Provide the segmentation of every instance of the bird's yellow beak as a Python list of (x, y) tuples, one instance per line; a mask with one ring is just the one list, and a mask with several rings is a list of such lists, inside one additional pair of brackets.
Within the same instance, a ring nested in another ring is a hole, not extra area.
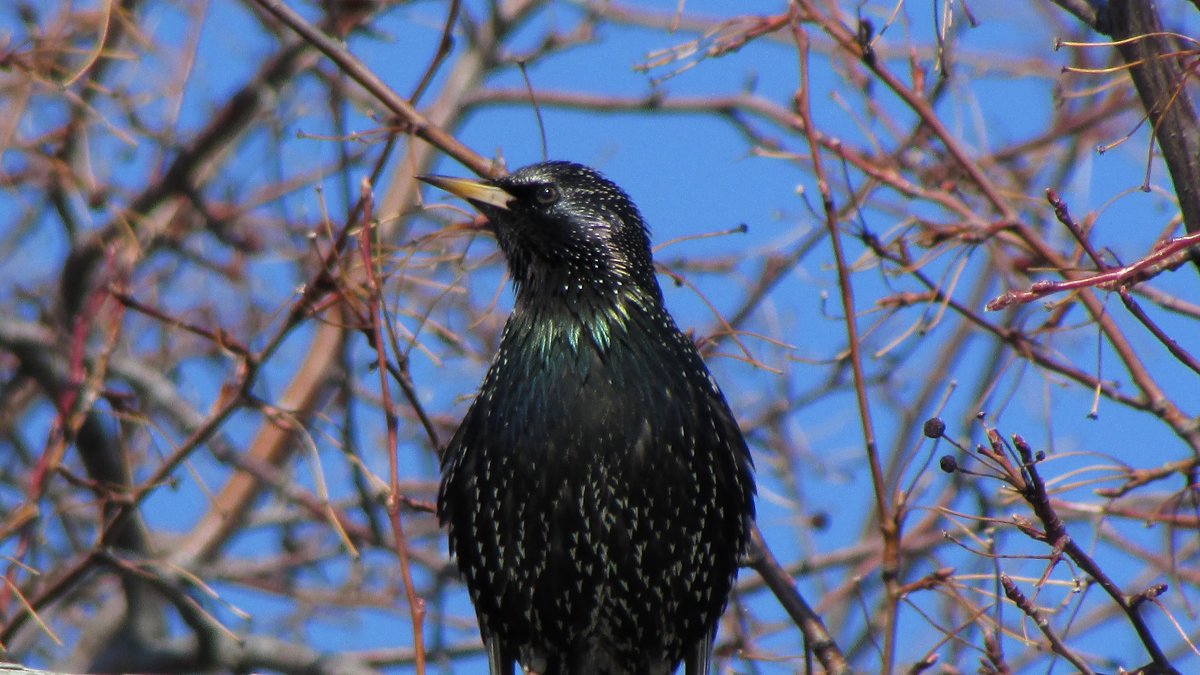
[(513, 195), (498, 187), (477, 180), (444, 176), (418, 176), (417, 179), (455, 195), (475, 204), (484, 204), (504, 210), (509, 210), (509, 203), (514, 199)]

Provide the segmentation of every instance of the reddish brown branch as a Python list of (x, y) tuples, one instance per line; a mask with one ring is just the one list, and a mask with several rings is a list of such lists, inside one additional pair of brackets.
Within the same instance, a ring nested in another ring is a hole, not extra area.
[(821, 618), (797, 591), (795, 584), (788, 572), (784, 570), (766, 544), (758, 527), (754, 526), (751, 533), (751, 546), (750, 555), (751, 565), (760, 576), (804, 635), (807, 647), (815, 655), (830, 675), (843, 675), (851, 671), (835, 640), (828, 632)]
[(1039, 608), (1021, 591), (1008, 575), (1001, 573), (1000, 580), (1006, 597), (1031, 619), (1039, 630), (1049, 642), (1053, 651), (1063, 657), (1084, 675), (1094, 675), (1094, 672), (1083, 659), (1066, 645)]
[(1159, 671), (1163, 673), (1178, 673), (1161, 649), (1152, 631), (1129, 596), (1124, 594), (1090, 554), (1085, 551), (1070, 537), (1062, 520), (1054, 509), (1045, 484), (1038, 468), (1038, 460), (1031, 448), (1020, 436), (1014, 434), (1012, 441), (1021, 461), (1020, 470), (1023, 480), (1010, 482), (1027, 502), (1044, 528), (1044, 533), (1032, 535), (1050, 545), (1054, 550), (1066, 555), (1083, 571), (1096, 581), (1124, 613)]
[(1036, 282), (1027, 291), (1009, 291), (991, 300), (986, 306), (987, 311), (998, 311), (1015, 304), (1025, 303), (1057, 293), (1085, 288), (1095, 288), (1103, 290), (1117, 290), (1141, 283), (1167, 270), (1174, 270), (1189, 260), (1192, 250), (1200, 245), (1200, 232), (1172, 239), (1157, 245), (1151, 253), (1129, 265), (1108, 270), (1091, 276), (1060, 281), (1046, 281)]
[[(417, 594), (413, 584), (408, 547), (400, 511), (398, 457), (398, 422), (391, 400), (386, 368), (378, 368), (383, 412), (385, 417), (391, 493), (387, 501), (387, 508), (412, 623), (414, 651), (416, 655), (416, 668), (418, 675), (425, 675), (425, 659), (423, 622), (425, 614), (425, 602)], [(388, 362), (383, 332), (382, 291), (376, 271), (377, 262), (372, 254), (375, 249), (372, 241), (376, 231), (373, 222), (373, 202), (370, 184), (364, 180), (361, 189), (363, 208), (363, 220), (359, 240), (368, 299), (368, 325), (363, 329), (376, 353), (377, 363), (383, 364)]]
[(415, 135), (437, 147), (480, 175), (487, 176), (494, 172), (492, 163), (468, 148), (448, 132), (435, 125), (418, 112), (409, 101), (395, 92), (346, 48), (344, 44), (333, 39), (311, 24), (280, 0), (251, 0), (256, 4), (274, 16), (337, 64), (340, 70), (366, 89)]

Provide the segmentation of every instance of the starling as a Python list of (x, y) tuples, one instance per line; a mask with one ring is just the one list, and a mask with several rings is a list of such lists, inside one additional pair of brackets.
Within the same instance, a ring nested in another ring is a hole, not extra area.
[(438, 510), (476, 610), (492, 675), (511, 675), (515, 663), (538, 675), (667, 675), (684, 662), (688, 675), (708, 674), (713, 639), (750, 534), (755, 486), (749, 449), (724, 397), (693, 344), (667, 312), (652, 262), (647, 225), (628, 195), (596, 171), (577, 164), (557, 161), (535, 164), (489, 182), (430, 176), (421, 179), (467, 200), (487, 217), (505, 257), (515, 291), (515, 305), (481, 389), (443, 455)]

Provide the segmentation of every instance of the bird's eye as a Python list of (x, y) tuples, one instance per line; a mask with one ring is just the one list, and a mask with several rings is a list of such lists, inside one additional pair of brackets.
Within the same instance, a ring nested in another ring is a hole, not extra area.
[(544, 206), (550, 205), (558, 201), (560, 197), (560, 193), (557, 187), (550, 185), (541, 185), (535, 193), (535, 197), (538, 203)]

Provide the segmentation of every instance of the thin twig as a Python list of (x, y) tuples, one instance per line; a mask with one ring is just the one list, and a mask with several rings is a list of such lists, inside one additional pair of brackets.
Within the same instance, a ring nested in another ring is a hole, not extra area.
[[(875, 510), (883, 543), (880, 573), (887, 595), (883, 629), (884, 643), (881, 672), (890, 673), (894, 665), (900, 596), (898, 582), (901, 533), (897, 513), (892, 512), (888, 499), (889, 488), (885, 483), (872, 420), (856, 316), (857, 312), (849, 269), (843, 251), (837, 211), (823, 165), (819, 145), (809, 136), (809, 144), (812, 164), (822, 202), (825, 224), (835, 257), (849, 360), (852, 371), (864, 447), (872, 481)], [(797, 94), (797, 108), (806, 128), (813, 128), (809, 98), (808, 51), (808, 36), (795, 16), (790, 26), (799, 52), (801, 81)]]
[(1190, 259), (1191, 251), (1200, 245), (1200, 232), (1172, 239), (1157, 245), (1152, 253), (1128, 265), (1108, 270), (1092, 276), (1058, 281), (1046, 281), (1036, 282), (1027, 291), (1009, 291), (988, 302), (985, 308), (989, 311), (998, 311), (1015, 304), (1026, 303), (1052, 294), (1084, 288), (1097, 288), (1103, 290), (1117, 290), (1141, 283), (1165, 271), (1176, 269)]
[[(395, 542), (397, 556), (400, 563), (402, 579), (409, 606), (412, 625), (414, 650), (416, 657), (415, 665), (418, 675), (425, 675), (425, 655), (423, 634), (424, 600), (417, 595), (412, 579), (407, 542), (400, 513), (398, 457), (398, 421), (391, 401), (386, 368), (378, 367), (383, 412), (385, 416), (391, 493), (387, 501), (387, 508)], [(368, 297), (368, 326), (363, 329), (375, 350), (378, 363), (387, 364), (386, 343), (383, 338), (382, 292), (375, 269), (372, 241), (374, 235), (371, 186), (364, 180), (361, 186), (363, 209), (363, 220), (359, 240)]]

